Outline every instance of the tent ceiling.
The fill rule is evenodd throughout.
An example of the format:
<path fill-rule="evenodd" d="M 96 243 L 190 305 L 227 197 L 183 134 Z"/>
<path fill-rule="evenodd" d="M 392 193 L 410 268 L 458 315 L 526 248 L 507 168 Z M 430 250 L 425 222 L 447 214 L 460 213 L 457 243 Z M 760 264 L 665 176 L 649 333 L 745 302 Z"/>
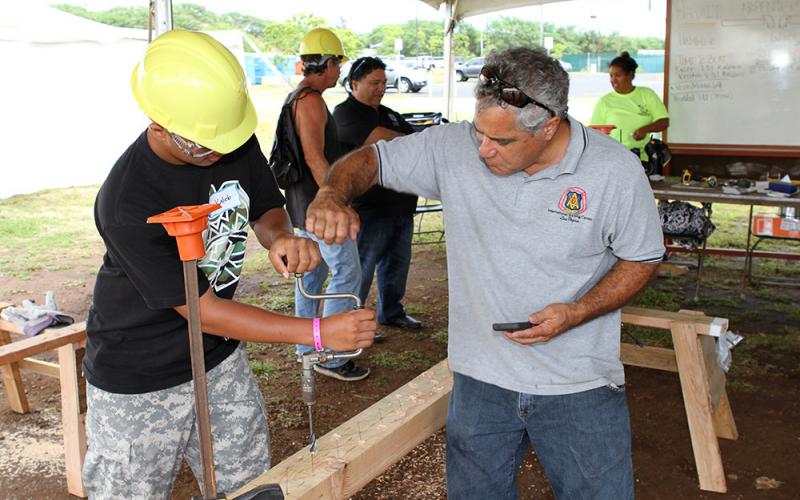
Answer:
<path fill-rule="evenodd" d="M 476 15 L 509 9 L 527 6 L 554 3 L 567 0 L 419 0 L 438 10 L 442 4 L 455 3 L 456 5 L 454 16 L 457 20 Z"/>

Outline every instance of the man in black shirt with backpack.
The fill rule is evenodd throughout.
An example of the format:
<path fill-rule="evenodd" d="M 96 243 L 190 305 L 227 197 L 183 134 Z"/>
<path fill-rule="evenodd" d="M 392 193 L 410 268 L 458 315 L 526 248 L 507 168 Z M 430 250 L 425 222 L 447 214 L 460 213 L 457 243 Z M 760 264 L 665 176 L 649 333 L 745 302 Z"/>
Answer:
<path fill-rule="evenodd" d="M 411 247 L 413 231 L 413 218 L 417 203 L 417 195 L 402 193 L 378 186 L 374 187 L 353 201 L 352 206 L 361 219 L 361 230 L 358 236 L 358 250 L 362 272 L 360 298 L 365 304 L 376 269 L 378 280 L 377 318 L 379 323 L 417 331 L 423 325 L 414 318 L 407 315 L 401 302 L 405 294 L 407 278 L 411 259 Z M 345 101 L 336 106 L 333 115 L 338 129 L 340 143 L 347 152 L 381 140 L 390 140 L 396 137 L 413 133 L 414 129 L 399 113 L 381 104 L 386 88 L 385 62 L 373 57 L 363 57 L 352 63 L 348 80 L 353 90 Z"/>

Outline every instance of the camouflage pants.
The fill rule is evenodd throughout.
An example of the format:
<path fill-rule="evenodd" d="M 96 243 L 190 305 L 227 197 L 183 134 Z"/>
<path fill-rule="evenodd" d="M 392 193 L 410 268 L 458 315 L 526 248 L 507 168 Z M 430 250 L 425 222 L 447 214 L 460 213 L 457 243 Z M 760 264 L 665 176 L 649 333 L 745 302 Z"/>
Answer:
<path fill-rule="evenodd" d="M 104 391 L 87 384 L 88 409 L 86 418 L 88 446 L 83 472 L 83 479 L 90 498 L 103 499 L 168 499 L 184 456 L 202 487 L 202 472 L 196 426 L 192 382 L 171 388 L 143 394 L 117 394 Z M 266 407 L 249 365 L 243 343 L 235 352 L 208 373 L 209 399 L 216 475 L 218 491 L 231 493 L 270 468 L 270 454 Z"/>

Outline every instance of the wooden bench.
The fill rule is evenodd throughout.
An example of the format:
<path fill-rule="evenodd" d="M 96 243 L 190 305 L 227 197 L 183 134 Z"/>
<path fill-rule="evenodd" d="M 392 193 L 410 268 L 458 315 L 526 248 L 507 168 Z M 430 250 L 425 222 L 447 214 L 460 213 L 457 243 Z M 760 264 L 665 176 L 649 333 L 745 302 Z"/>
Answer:
<path fill-rule="evenodd" d="M 280 485 L 287 499 L 346 498 L 354 494 L 420 443 L 445 425 L 448 401 L 453 378 L 445 360 L 317 440 L 317 452 L 312 455 L 306 446 L 233 494 L 237 496 L 263 484 L 276 483 Z M 738 435 L 725 389 L 725 373 L 717 366 L 714 355 L 715 336 L 727 330 L 728 320 L 708 317 L 699 312 L 685 311 L 674 313 L 626 306 L 622 314 L 623 323 L 670 330 L 675 348 L 638 347 L 622 343 L 621 358 L 625 364 L 675 372 L 679 375 L 701 490 L 726 492 L 726 485 L 717 436 L 736 440 Z"/>
<path fill-rule="evenodd" d="M 11 410 L 18 413 L 30 412 L 20 369 L 27 370 L 60 379 L 62 427 L 63 433 L 67 484 L 68 492 L 79 497 L 86 497 L 81 477 L 82 466 L 86 449 L 86 438 L 84 420 L 86 408 L 85 393 L 85 385 L 81 372 L 81 364 L 86 337 L 86 324 L 82 322 L 58 329 L 46 329 L 36 336 L 11 342 L 11 333 L 21 334 L 20 328 L 13 323 L 0 319 L 0 370 Z M 58 356 L 58 364 L 29 357 L 55 349 Z M 12 304 L 2 303 L 0 310 Z"/>

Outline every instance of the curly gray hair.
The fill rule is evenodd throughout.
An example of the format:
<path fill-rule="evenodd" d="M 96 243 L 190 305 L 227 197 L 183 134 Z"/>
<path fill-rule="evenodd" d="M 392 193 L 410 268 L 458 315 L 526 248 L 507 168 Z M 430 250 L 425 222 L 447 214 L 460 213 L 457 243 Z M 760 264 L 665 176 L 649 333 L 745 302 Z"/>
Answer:
<path fill-rule="evenodd" d="M 485 63 L 498 78 L 515 86 L 527 95 L 551 109 L 556 116 L 565 120 L 568 108 L 569 78 L 567 73 L 556 60 L 552 58 L 541 48 L 516 47 L 498 51 L 494 51 L 487 56 Z M 516 127 L 535 135 L 550 117 L 550 112 L 542 107 L 530 104 L 520 108 L 512 106 L 503 101 L 497 85 L 481 79 L 475 89 L 476 103 L 476 112 L 495 106 L 501 106 L 514 112 L 516 116 Z"/>

